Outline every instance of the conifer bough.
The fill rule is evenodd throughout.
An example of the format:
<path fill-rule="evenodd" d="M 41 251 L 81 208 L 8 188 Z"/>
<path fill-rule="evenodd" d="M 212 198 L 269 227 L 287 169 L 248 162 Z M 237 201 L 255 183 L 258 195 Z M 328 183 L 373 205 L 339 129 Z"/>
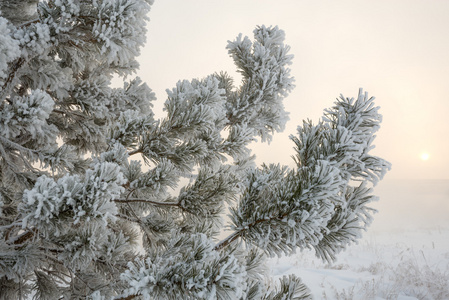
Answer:
<path fill-rule="evenodd" d="M 371 97 L 361 91 L 356 99 L 341 97 L 316 125 L 306 120 L 292 138 L 296 152 L 294 169 L 272 164 L 256 167 L 248 146 L 255 140 L 270 141 L 274 132 L 283 131 L 287 117 L 281 100 L 294 88 L 289 68 L 292 58 L 284 41 L 284 32 L 276 27 L 256 27 L 253 40 L 240 35 L 226 46 L 244 80 L 236 88 L 227 73 L 215 73 L 200 80 L 180 81 L 169 91 L 165 106 L 166 116 L 158 120 L 151 112 L 155 94 L 138 78 L 124 82 L 123 88 L 111 88 L 112 76 L 129 77 L 139 67 L 136 58 L 145 40 L 145 25 L 152 1 L 136 0 L 32 0 L 28 1 L 0 1 L 0 227 L 0 299 L 204 299 L 309 299 L 309 291 L 297 276 L 285 276 L 276 284 L 266 277 L 264 257 L 291 253 L 304 249 L 314 249 L 318 257 L 330 261 L 350 243 L 356 240 L 371 221 L 372 188 L 391 166 L 385 161 L 369 154 L 381 119 Z M 226 227 L 229 237 L 219 238 Z"/>

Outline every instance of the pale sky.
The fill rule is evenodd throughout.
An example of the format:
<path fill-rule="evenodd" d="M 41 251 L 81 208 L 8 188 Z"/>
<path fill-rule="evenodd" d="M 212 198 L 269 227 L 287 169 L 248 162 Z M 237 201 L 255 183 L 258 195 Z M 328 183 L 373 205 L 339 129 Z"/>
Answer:
<path fill-rule="evenodd" d="M 228 40 L 234 40 L 239 33 L 252 37 L 256 25 L 277 25 L 286 32 L 286 41 L 295 57 L 291 66 L 292 74 L 296 79 L 296 88 L 285 100 L 286 110 L 290 112 L 290 119 L 284 132 L 276 135 L 270 145 L 255 145 L 254 150 L 259 162 L 280 163 L 292 166 L 293 144 L 287 136 L 296 133 L 296 127 L 307 117 L 317 122 L 323 109 L 331 106 L 340 93 L 347 97 L 356 97 L 360 86 L 376 99 L 376 103 L 381 109 L 384 120 L 372 153 L 390 161 L 394 166 L 385 179 L 449 179 L 449 82 L 449 1 L 427 0 L 324 1 L 318 0 L 156 0 L 151 10 L 147 43 L 140 58 L 141 68 L 138 74 L 153 90 L 158 98 L 156 110 L 160 110 L 166 98 L 165 89 L 173 87 L 178 80 L 204 77 L 214 72 L 223 70 L 236 77 L 236 83 L 240 82 L 232 60 L 225 49 Z"/>

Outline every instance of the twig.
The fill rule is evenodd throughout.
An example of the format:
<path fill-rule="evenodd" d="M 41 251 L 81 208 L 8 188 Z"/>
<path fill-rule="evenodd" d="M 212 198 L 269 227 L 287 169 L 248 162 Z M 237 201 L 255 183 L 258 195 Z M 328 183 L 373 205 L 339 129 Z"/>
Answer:
<path fill-rule="evenodd" d="M 238 238 L 242 236 L 244 232 L 248 231 L 248 229 L 257 225 L 258 224 L 266 222 L 270 222 L 273 220 L 282 220 L 288 214 L 285 214 L 281 215 L 273 216 L 267 219 L 261 219 L 257 220 L 252 223 L 248 224 L 242 229 L 236 231 L 218 243 L 214 248 L 214 250 L 218 251 L 224 248 L 230 244 Z"/>
<path fill-rule="evenodd" d="M 119 199 L 113 200 L 114 202 L 121 203 L 146 203 L 155 205 L 160 206 L 169 206 L 180 207 L 179 203 L 177 202 L 162 202 L 149 200 L 147 199 L 132 198 L 130 199 Z"/>
<path fill-rule="evenodd" d="M 12 63 L 11 71 L 2 88 L 2 93 L 0 97 L 0 100 L 4 100 L 9 93 L 9 92 L 11 88 L 11 84 L 16 77 L 18 70 L 23 66 L 26 61 L 23 57 L 21 57 L 17 59 Z"/>

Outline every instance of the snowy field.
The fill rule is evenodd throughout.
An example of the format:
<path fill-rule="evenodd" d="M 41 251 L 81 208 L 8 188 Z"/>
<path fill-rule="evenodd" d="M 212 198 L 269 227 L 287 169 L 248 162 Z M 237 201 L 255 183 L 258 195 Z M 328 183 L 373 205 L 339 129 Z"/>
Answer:
<path fill-rule="evenodd" d="M 353 245 L 339 255 L 337 261 L 330 265 L 316 259 L 312 252 L 303 252 L 290 257 L 276 258 L 269 261 L 273 276 L 277 277 L 293 273 L 301 277 L 311 290 L 315 299 L 399 299 L 403 300 L 420 299 L 449 299 L 449 181 L 391 181 L 379 184 L 376 193 L 381 196 L 381 201 L 372 206 L 379 210 L 371 227 L 357 245 Z"/>

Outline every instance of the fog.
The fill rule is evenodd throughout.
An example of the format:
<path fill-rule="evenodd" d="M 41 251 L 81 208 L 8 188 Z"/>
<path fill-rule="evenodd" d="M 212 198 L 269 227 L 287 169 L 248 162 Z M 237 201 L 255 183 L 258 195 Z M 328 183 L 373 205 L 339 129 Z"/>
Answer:
<path fill-rule="evenodd" d="M 449 180 L 393 180 L 382 181 L 375 189 L 375 194 L 379 196 L 379 201 L 371 205 L 379 211 L 374 217 L 374 220 L 370 230 L 379 230 L 383 231 L 388 230 L 427 229 L 449 228 Z"/>

